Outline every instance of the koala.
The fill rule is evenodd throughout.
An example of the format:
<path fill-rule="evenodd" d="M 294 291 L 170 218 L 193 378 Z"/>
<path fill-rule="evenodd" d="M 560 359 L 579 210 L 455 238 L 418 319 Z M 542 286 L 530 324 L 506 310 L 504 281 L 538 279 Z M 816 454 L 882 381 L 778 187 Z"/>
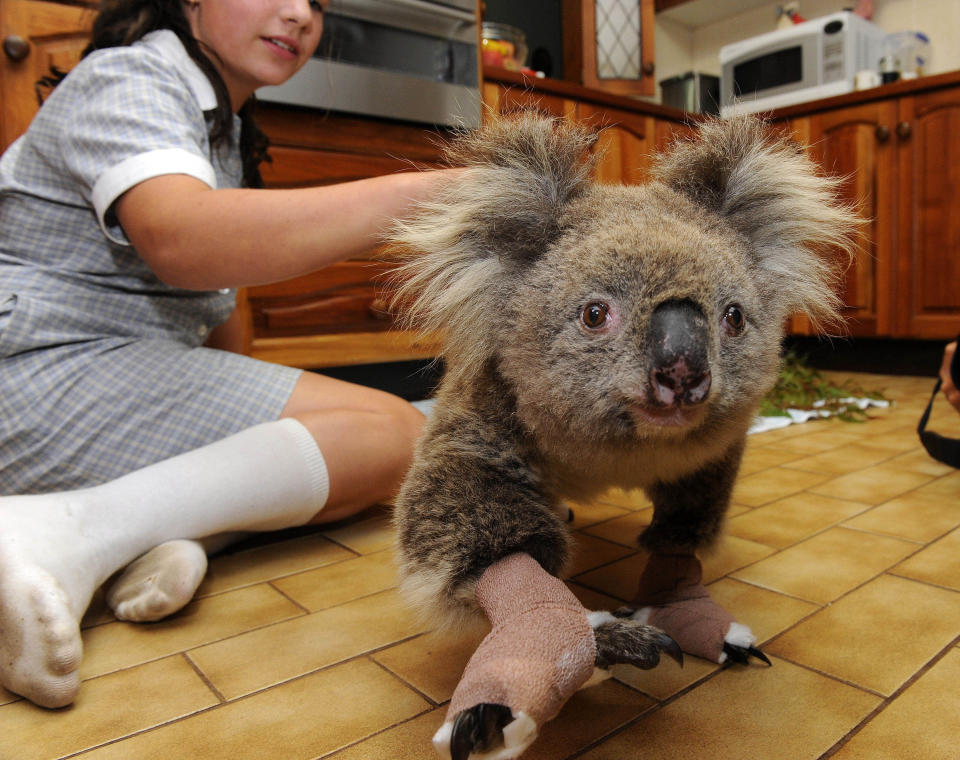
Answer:
<path fill-rule="evenodd" d="M 522 112 L 465 135 L 449 148 L 450 162 L 467 167 L 443 194 L 396 227 L 391 242 L 407 253 L 397 295 L 414 327 L 446 330 L 444 379 L 395 508 L 401 587 L 413 604 L 439 624 L 485 614 L 494 627 L 468 665 L 435 743 L 443 754 L 464 760 L 474 751 L 486 758 L 517 757 L 576 688 L 617 661 L 653 668 L 662 652 L 680 660 L 681 650 L 720 661 L 764 657 L 750 631 L 708 598 L 696 555 L 719 538 L 749 428 L 761 399 L 776 381 L 785 321 L 803 311 L 819 326 L 839 320 L 835 281 L 844 253 L 850 256 L 856 217 L 836 199 L 836 181 L 820 175 L 798 145 L 772 135 L 754 118 L 704 121 L 695 136 L 656 159 L 652 182 L 641 186 L 598 185 L 591 178 L 596 131 L 565 121 Z M 571 549 L 562 507 L 567 499 L 584 503 L 610 488 L 642 489 L 654 504 L 653 520 L 638 541 L 651 554 L 636 601 L 613 614 L 586 612 L 560 581 Z"/>

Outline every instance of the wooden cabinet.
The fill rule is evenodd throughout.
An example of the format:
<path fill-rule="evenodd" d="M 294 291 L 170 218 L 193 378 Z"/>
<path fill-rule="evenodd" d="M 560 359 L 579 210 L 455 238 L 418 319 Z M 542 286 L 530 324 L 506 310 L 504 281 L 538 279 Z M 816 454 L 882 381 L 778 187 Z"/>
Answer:
<path fill-rule="evenodd" d="M 663 149 L 677 136 L 690 134 L 695 128 L 681 121 L 681 113 L 648 104 L 639 109 L 636 102 L 614 96 L 602 97 L 600 93 L 558 83 L 532 84 L 517 75 L 506 72 L 497 72 L 501 80 L 486 80 L 483 92 L 485 106 L 491 113 L 506 114 L 519 109 L 532 109 L 558 117 L 581 121 L 600 130 L 597 149 L 603 153 L 594 175 L 600 182 L 638 184 L 647 181 L 653 153 Z"/>
<path fill-rule="evenodd" d="M 892 322 L 895 335 L 937 339 L 955 338 L 960 330 L 960 174 L 960 86 L 899 99 L 896 125 L 891 123 L 892 139 L 896 146 L 898 179 L 895 212 L 899 223 L 896 232 L 896 252 Z"/>
<path fill-rule="evenodd" d="M 827 172 L 842 178 L 841 191 L 843 199 L 857 208 L 865 223 L 858 237 L 857 253 L 843 280 L 841 296 L 845 305 L 844 312 L 850 334 L 857 336 L 888 335 L 891 330 L 891 266 L 893 255 L 895 180 L 894 142 L 889 135 L 890 125 L 896 117 L 896 104 L 884 101 L 838 109 L 809 117 L 809 131 L 813 154 Z"/>
<path fill-rule="evenodd" d="M 64 72 L 69 71 L 79 60 L 88 40 L 89 31 L 95 12 L 87 7 L 29 0 L 4 0 L 0 5 L 0 35 L 3 51 L 0 57 L 0 152 L 25 131 L 39 107 L 40 99 L 46 92 L 35 84 L 49 74 L 52 66 Z"/>
<path fill-rule="evenodd" d="M 860 336 L 947 339 L 960 333 L 960 198 L 954 190 L 960 183 L 960 87 L 950 87 L 823 111 L 806 118 L 813 154 L 827 171 L 843 178 L 842 192 L 845 199 L 858 207 L 867 223 L 858 239 L 858 253 L 843 282 L 843 296 L 850 334 Z"/>
<path fill-rule="evenodd" d="M 426 358 L 437 355 L 437 336 L 418 335 L 398 329 L 389 305 L 391 262 L 379 251 L 371 251 L 371 258 L 343 261 L 306 276 L 269 285 L 249 288 L 240 294 L 243 352 L 262 359 L 307 368 Z M 257 119 L 271 140 L 271 162 L 261 167 L 266 186 L 291 188 L 332 184 L 408 170 L 412 167 L 432 168 L 440 164 L 440 144 L 444 136 L 428 128 L 367 118 L 328 114 L 312 110 L 261 105 Z"/>

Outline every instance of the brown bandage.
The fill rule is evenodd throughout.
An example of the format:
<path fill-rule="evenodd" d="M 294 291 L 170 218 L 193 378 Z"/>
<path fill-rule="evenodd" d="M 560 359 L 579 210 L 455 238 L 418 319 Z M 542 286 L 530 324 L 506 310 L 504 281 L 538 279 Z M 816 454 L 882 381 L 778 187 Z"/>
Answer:
<path fill-rule="evenodd" d="M 641 576 L 638 593 L 631 606 L 644 608 L 645 616 L 640 617 L 643 621 L 662 630 L 674 639 L 685 652 L 717 662 L 727 659 L 722 647 L 735 619 L 730 614 L 711 599 L 707 590 L 701 583 L 702 570 L 700 561 L 692 554 L 655 554 L 651 555 Z"/>
<path fill-rule="evenodd" d="M 451 701 L 447 716 L 446 729 L 459 713 L 481 703 L 493 703 L 510 707 L 515 721 L 516 740 L 525 747 L 535 738 L 537 727 L 556 716 L 566 701 L 593 674 L 597 645 L 585 609 L 562 581 L 548 573 L 529 555 L 519 552 L 494 563 L 481 575 L 476 588 L 476 599 L 492 623 L 492 629 L 469 661 Z M 495 756 L 513 757 L 510 725 L 504 731 L 508 746 L 506 753 Z M 434 742 L 440 744 L 449 731 L 442 728 Z"/>

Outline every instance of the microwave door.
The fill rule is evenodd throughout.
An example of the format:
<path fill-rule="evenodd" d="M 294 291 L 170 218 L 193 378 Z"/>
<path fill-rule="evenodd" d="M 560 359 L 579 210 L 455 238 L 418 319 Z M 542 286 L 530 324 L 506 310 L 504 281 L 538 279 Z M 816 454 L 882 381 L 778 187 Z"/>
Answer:
<path fill-rule="evenodd" d="M 804 89 L 820 82 L 818 70 L 820 55 L 817 35 L 811 34 L 791 40 L 788 44 L 777 44 L 756 52 L 748 58 L 741 58 L 725 63 L 723 67 L 722 86 L 723 91 L 722 100 L 724 106 L 732 106 L 738 102 L 744 102 Z"/>

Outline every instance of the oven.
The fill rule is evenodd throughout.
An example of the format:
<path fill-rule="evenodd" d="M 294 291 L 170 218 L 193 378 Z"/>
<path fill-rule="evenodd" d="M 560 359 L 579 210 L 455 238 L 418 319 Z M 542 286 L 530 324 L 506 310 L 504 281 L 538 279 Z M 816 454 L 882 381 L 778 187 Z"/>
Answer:
<path fill-rule="evenodd" d="M 332 0 L 324 16 L 324 33 L 316 53 L 295 76 L 280 86 L 261 87 L 257 92 L 258 100 L 430 124 L 473 128 L 481 122 L 481 97 L 478 64 L 478 12 L 476 0 Z"/>

